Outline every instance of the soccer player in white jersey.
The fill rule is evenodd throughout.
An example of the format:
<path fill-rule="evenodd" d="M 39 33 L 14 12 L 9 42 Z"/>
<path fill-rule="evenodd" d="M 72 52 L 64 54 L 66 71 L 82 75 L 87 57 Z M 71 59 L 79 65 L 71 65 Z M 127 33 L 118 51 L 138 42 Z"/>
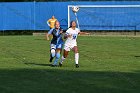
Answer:
<path fill-rule="evenodd" d="M 64 51 L 63 55 L 59 64 L 59 66 L 62 66 L 62 64 L 65 59 L 66 58 L 67 58 L 69 51 L 72 50 L 75 54 L 75 60 L 76 68 L 80 67 L 79 66 L 78 62 L 79 60 L 79 54 L 77 45 L 77 41 L 76 41 L 78 34 L 83 34 L 81 33 L 86 34 L 85 32 L 79 32 L 81 31 L 77 28 L 76 27 L 76 22 L 75 21 L 71 21 L 70 26 L 70 27 L 66 32 L 65 36 L 63 37 L 66 39 L 64 47 Z"/>

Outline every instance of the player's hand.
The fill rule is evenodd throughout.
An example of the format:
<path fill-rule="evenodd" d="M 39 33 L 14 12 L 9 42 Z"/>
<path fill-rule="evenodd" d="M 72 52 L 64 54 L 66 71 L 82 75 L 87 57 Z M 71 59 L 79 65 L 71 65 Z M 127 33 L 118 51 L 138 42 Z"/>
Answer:
<path fill-rule="evenodd" d="M 72 36 L 72 34 L 69 34 L 66 36 L 71 38 Z"/>
<path fill-rule="evenodd" d="M 60 30 L 59 34 L 62 34 L 63 32 L 63 30 L 60 26 Z"/>
<path fill-rule="evenodd" d="M 48 41 L 51 39 L 47 38 Z"/>
<path fill-rule="evenodd" d="M 50 39 L 48 34 L 47 33 L 46 38 L 49 42 Z"/>
<path fill-rule="evenodd" d="M 63 30 L 62 30 L 58 33 L 62 34 L 63 32 Z"/>

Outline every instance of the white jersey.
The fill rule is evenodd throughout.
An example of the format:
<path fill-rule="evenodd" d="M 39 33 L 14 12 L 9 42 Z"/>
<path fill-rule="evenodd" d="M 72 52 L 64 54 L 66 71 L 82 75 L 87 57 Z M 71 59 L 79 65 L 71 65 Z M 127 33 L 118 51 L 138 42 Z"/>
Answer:
<path fill-rule="evenodd" d="M 68 37 L 65 43 L 65 45 L 76 46 L 77 46 L 77 41 L 76 40 L 78 35 L 80 31 L 78 28 L 74 28 L 76 29 L 74 30 L 71 28 L 69 28 L 66 32 L 67 35 L 73 35 L 70 37 Z"/>

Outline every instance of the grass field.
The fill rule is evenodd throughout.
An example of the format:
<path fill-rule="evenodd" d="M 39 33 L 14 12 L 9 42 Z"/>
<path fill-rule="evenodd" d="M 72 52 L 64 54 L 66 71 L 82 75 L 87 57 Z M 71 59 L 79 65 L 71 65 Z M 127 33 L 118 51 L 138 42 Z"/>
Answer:
<path fill-rule="evenodd" d="M 43 36 L 5 36 L 1 36 L 0 39 L 0 93 L 140 93 L 140 37 L 112 37 L 90 36 L 92 37 L 81 36 L 78 38 L 78 42 L 80 57 L 79 64 L 80 62 L 80 68 L 75 68 L 74 60 L 74 56 L 71 51 L 70 54 L 63 64 L 63 67 L 50 67 L 48 62 L 49 58 L 49 42 L 45 40 Z"/>

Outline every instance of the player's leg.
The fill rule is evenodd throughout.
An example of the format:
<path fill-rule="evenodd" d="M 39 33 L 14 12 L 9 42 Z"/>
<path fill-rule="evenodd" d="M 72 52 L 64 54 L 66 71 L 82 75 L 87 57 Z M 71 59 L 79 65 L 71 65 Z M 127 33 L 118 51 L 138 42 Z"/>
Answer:
<path fill-rule="evenodd" d="M 56 51 L 55 59 L 53 64 L 51 65 L 53 66 L 57 66 L 58 61 L 60 57 L 60 53 L 61 49 L 57 48 Z"/>
<path fill-rule="evenodd" d="M 52 61 L 55 56 L 56 49 L 56 45 L 52 44 L 49 46 L 51 47 L 50 50 L 50 62 L 52 62 Z"/>
<path fill-rule="evenodd" d="M 57 66 L 58 61 L 60 57 L 60 55 L 62 48 L 63 44 L 60 44 L 55 47 L 57 48 L 56 51 L 55 58 L 54 62 L 52 66 Z"/>
<path fill-rule="evenodd" d="M 67 57 L 69 52 L 70 51 L 68 51 L 64 49 L 63 54 L 63 55 L 59 64 L 60 68 L 62 65 L 62 64 Z"/>
<path fill-rule="evenodd" d="M 64 48 L 63 55 L 59 64 L 59 66 L 62 66 L 63 61 L 66 59 L 70 50 L 70 47 L 69 46 L 65 44 Z"/>
<path fill-rule="evenodd" d="M 79 47 L 75 46 L 71 49 L 74 51 L 75 55 L 75 60 L 76 68 L 80 67 L 79 66 L 78 61 L 79 63 L 79 57 L 78 48 Z"/>

